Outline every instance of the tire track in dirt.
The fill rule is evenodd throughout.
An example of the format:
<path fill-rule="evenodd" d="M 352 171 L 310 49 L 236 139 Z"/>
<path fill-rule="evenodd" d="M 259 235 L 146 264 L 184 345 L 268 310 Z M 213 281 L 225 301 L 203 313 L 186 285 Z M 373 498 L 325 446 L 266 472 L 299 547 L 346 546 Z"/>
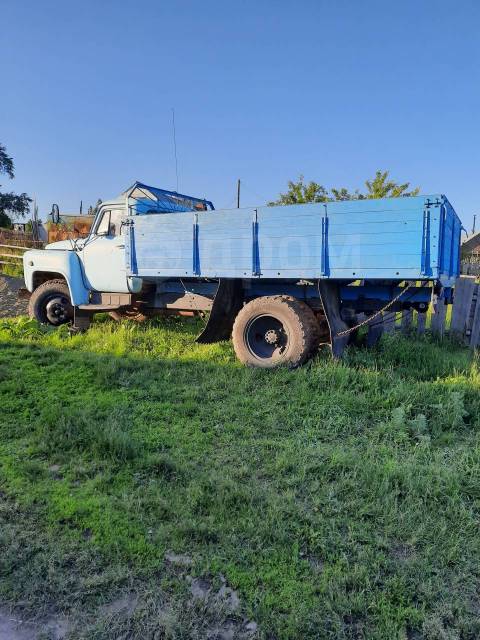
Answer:
<path fill-rule="evenodd" d="M 27 314 L 28 300 L 18 298 L 18 291 L 25 286 L 23 279 L 4 275 L 0 275 L 0 318 L 13 317 Z"/>

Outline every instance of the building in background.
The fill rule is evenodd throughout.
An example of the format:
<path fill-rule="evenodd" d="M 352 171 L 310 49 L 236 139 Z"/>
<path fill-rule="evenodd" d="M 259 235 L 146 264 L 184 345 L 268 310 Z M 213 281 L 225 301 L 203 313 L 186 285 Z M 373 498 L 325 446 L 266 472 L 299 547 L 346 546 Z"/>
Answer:
<path fill-rule="evenodd" d="M 87 237 L 94 219 L 94 215 L 84 215 L 61 213 L 59 216 L 59 221 L 55 223 L 49 221 L 45 224 L 49 243 L 61 240 Z"/>
<path fill-rule="evenodd" d="M 477 232 L 463 239 L 461 247 L 461 273 L 465 275 L 480 275 L 480 232 Z"/>

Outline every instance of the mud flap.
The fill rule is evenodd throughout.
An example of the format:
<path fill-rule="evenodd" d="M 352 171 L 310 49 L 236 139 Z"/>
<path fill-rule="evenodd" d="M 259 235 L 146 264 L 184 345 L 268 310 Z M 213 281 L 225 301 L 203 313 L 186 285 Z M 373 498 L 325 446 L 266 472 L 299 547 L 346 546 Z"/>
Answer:
<path fill-rule="evenodd" d="M 318 285 L 319 292 L 324 312 L 329 327 L 331 351 L 334 358 L 339 358 L 343 355 L 344 350 L 350 339 L 350 334 L 342 335 L 337 334 L 349 329 L 348 325 L 344 321 L 341 317 L 339 285 L 335 282 L 324 280 L 319 280 Z"/>
<path fill-rule="evenodd" d="M 213 303 L 208 322 L 200 335 L 196 337 L 196 342 L 200 343 L 207 344 L 229 339 L 230 338 L 235 318 L 243 303 L 243 293 L 241 283 L 239 279 L 220 279 Z"/>
<path fill-rule="evenodd" d="M 81 309 L 77 306 L 73 308 L 74 313 L 73 322 L 69 330 L 71 334 L 81 333 L 89 329 L 92 317 L 90 313 L 86 311 Z"/>

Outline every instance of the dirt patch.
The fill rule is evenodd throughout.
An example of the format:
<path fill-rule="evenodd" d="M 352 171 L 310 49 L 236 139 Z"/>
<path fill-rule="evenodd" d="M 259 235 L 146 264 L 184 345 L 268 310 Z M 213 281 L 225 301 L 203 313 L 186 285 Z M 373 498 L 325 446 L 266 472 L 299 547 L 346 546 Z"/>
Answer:
<path fill-rule="evenodd" d="M 0 640 L 30 640 L 35 637 L 33 629 L 22 624 L 19 620 L 0 611 Z"/>
<path fill-rule="evenodd" d="M 9 614 L 6 610 L 0 609 L 0 640 L 36 640 L 40 638 L 48 638 L 54 640 L 63 640 L 68 632 L 69 627 L 67 621 L 62 618 L 49 618 L 40 622 L 35 622 L 25 621 L 16 616 Z"/>
<path fill-rule="evenodd" d="M 415 555 L 415 551 L 413 547 L 407 544 L 402 543 L 398 542 L 400 543 L 393 544 L 390 551 L 391 555 L 396 562 L 402 564 L 406 563 Z"/>
<path fill-rule="evenodd" d="M 23 279 L 9 276 L 0 275 L 0 317 L 12 317 L 27 314 L 28 300 L 18 298 L 18 293 L 20 289 L 25 287 Z"/>
<path fill-rule="evenodd" d="M 137 606 L 138 602 L 138 597 L 134 593 L 130 593 L 122 596 L 101 608 L 101 612 L 105 615 L 114 616 L 122 612 L 128 616 L 132 616 Z"/>

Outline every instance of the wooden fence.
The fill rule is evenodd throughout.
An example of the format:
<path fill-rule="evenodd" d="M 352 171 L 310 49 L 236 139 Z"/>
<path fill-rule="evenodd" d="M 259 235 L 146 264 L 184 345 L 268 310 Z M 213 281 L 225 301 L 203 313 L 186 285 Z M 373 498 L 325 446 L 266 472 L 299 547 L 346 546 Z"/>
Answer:
<path fill-rule="evenodd" d="M 371 339 L 377 339 L 380 333 L 391 333 L 397 330 L 406 333 L 415 332 L 419 335 L 423 335 L 428 326 L 432 333 L 440 338 L 449 335 L 463 344 L 472 348 L 480 346 L 480 287 L 475 276 L 460 276 L 456 281 L 454 293 L 454 302 L 451 308 L 451 313 L 447 314 L 448 306 L 441 300 L 432 308 L 423 313 L 411 310 L 405 310 L 400 313 L 392 312 L 383 312 L 383 318 L 378 326 L 378 320 L 373 324 L 377 326 L 369 328 L 369 332 L 375 335 Z"/>
<path fill-rule="evenodd" d="M 23 253 L 29 249 L 34 248 L 44 248 L 44 243 L 40 241 L 34 240 L 32 234 L 15 232 L 7 229 L 0 229 L 0 265 L 6 265 L 20 267 L 22 266 L 22 261 Z"/>

